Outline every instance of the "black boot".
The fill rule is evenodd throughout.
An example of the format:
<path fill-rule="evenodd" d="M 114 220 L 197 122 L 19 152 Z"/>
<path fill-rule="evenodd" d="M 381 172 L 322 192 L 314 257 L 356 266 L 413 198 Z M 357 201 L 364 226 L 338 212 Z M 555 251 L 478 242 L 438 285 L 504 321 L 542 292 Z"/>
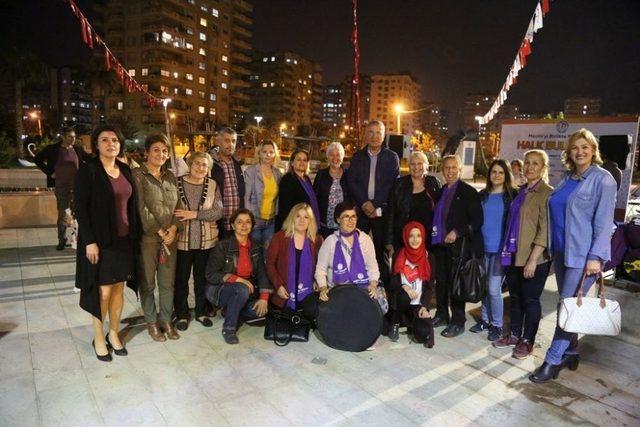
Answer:
<path fill-rule="evenodd" d="M 561 368 L 561 365 L 551 365 L 545 361 L 534 373 L 529 376 L 529 381 L 536 383 L 543 383 L 548 381 L 552 379 L 557 379 L 559 372 Z"/>
<path fill-rule="evenodd" d="M 562 357 L 561 368 L 561 369 L 568 368 L 569 370 L 574 371 L 578 368 L 580 360 L 580 355 L 578 354 L 566 354 Z"/>
<path fill-rule="evenodd" d="M 64 250 L 64 249 L 66 245 L 66 240 L 64 239 L 60 240 L 59 241 L 59 242 L 57 246 L 56 245 L 56 250 L 60 251 Z"/>

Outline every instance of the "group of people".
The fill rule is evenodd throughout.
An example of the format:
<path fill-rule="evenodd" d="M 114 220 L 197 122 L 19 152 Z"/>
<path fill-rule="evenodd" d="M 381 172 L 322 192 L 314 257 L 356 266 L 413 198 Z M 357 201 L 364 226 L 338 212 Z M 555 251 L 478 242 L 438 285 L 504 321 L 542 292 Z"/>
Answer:
<path fill-rule="evenodd" d="M 403 325 L 412 338 L 430 348 L 434 344 L 434 328 L 445 326 L 440 335 L 450 338 L 463 334 L 466 320 L 465 302 L 452 295 L 453 276 L 464 246 L 485 263 L 488 294 L 482 302 L 481 318 L 469 331 L 486 333 L 495 348 L 510 348 L 517 359 L 531 355 L 541 316 L 540 297 L 553 262 L 561 298 L 574 296 L 586 270 L 585 293 L 609 258 L 616 183 L 602 167 L 596 137 L 585 128 L 570 136 L 563 158 L 568 173 L 554 190 L 547 182 L 548 156 L 543 150 L 531 150 L 525 154 L 518 179 L 513 174 L 510 164 L 500 159 L 491 162 L 485 188 L 479 192 L 461 179 L 461 159 L 454 154 L 442 157 L 443 182 L 427 174 L 428 158 L 419 151 L 409 155 L 410 174 L 400 178 L 399 157 L 384 145 L 384 123 L 372 120 L 366 127 L 364 147 L 353 155 L 348 170 L 343 166 L 344 148 L 337 141 L 326 148 L 328 167 L 318 172 L 313 183 L 309 176 L 309 153 L 303 149 L 293 150 L 286 174 L 275 166 L 279 149 L 273 141 L 262 141 L 256 149 L 259 162 L 244 169 L 234 155 L 238 135 L 230 127 L 220 130 L 214 155 L 194 151 L 187 159 L 188 173 L 178 178 L 166 167 L 170 143 L 164 135 L 150 135 L 145 142 L 146 161 L 133 170 L 121 160 L 124 139 L 116 127 L 99 125 L 90 137 L 95 156 L 79 162 L 71 197 L 79 229 L 77 257 L 76 286 L 81 289 L 80 306 L 92 314 L 95 333 L 93 344 L 97 358 L 106 361 L 128 353 L 118 333 L 125 284 L 138 293 L 148 332 L 154 340 L 178 339 L 192 321 L 188 304 L 189 278 L 194 275 L 195 320 L 209 328 L 218 309 L 223 311 L 222 338 L 229 344 L 238 343 L 237 329 L 242 323 L 263 317 L 271 310 L 296 310 L 312 322 L 336 285 L 356 285 L 375 301 L 384 315 L 383 335 L 396 342 Z M 558 328 L 543 364 L 529 378 L 536 383 L 556 378 L 561 368 L 578 368 L 577 337 Z M 510 329 L 504 333 L 502 288 L 506 282 L 510 301 Z M 436 315 L 428 312 L 435 289 Z M 104 322 L 109 315 L 109 330 L 104 336 Z M 159 308 L 153 294 L 159 288 Z"/>

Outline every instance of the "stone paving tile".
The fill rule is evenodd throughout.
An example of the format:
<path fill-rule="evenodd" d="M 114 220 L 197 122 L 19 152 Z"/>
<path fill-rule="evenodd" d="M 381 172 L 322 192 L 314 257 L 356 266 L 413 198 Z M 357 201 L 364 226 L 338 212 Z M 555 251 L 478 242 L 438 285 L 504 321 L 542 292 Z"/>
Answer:
<path fill-rule="evenodd" d="M 73 292 L 75 260 L 73 250 L 55 251 L 55 229 L 0 230 L 0 414 L 0 425 L 113 425 L 215 425 L 296 425 L 394 426 L 398 425 L 491 426 L 569 425 L 573 424 L 640 425 L 640 366 L 637 362 L 638 346 L 633 337 L 582 337 L 583 360 L 578 372 L 563 371 L 558 381 L 540 386 L 531 384 L 526 377 L 542 361 L 555 324 L 555 294 L 553 278 L 543 294 L 544 317 L 533 357 L 520 361 L 512 358 L 509 351 L 492 348 L 485 335 L 466 333 L 452 340 L 438 336 L 433 350 L 409 343 L 404 333 L 396 344 L 381 336 L 375 350 L 356 354 L 336 351 L 325 346 L 313 334 L 309 343 L 292 343 L 282 349 L 262 339 L 262 328 L 245 326 L 239 331 L 240 346 L 227 346 L 220 335 L 221 317 L 217 316 L 211 329 L 192 321 L 180 340 L 155 343 L 147 334 L 135 293 L 127 290 L 122 322 L 122 337 L 131 355 L 106 364 L 97 360 L 91 347 L 92 329 L 90 316 L 78 307 L 78 294 Z M 479 309 L 470 309 L 468 327 Z"/>

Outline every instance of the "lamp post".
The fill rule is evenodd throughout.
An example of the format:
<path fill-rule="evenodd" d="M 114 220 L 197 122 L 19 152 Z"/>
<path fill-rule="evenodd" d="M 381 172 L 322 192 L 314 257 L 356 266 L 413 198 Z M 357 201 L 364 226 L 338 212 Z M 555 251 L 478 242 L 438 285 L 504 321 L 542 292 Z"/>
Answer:
<path fill-rule="evenodd" d="M 169 150 L 171 166 L 172 171 L 175 173 L 177 172 L 176 168 L 176 164 L 173 144 L 172 137 L 171 137 L 169 117 L 167 110 L 168 104 L 172 101 L 169 97 L 162 100 L 162 104 L 164 109 L 165 122 L 166 130 L 167 137 L 169 141 Z"/>
<path fill-rule="evenodd" d="M 400 135 L 402 134 L 401 127 L 401 115 L 406 112 L 405 107 L 401 104 L 396 104 L 394 107 L 394 111 L 396 112 L 397 118 L 397 134 Z"/>
<path fill-rule="evenodd" d="M 254 118 L 256 121 L 257 125 L 257 129 L 255 134 L 254 135 L 254 149 L 257 145 L 256 141 L 257 139 L 257 134 L 259 134 L 260 128 L 260 122 L 262 121 L 263 117 L 261 116 L 254 116 Z"/>
<path fill-rule="evenodd" d="M 38 134 L 41 138 L 42 136 L 41 119 L 38 111 L 34 111 L 29 113 L 29 116 L 33 119 L 37 121 L 38 133 Z"/>

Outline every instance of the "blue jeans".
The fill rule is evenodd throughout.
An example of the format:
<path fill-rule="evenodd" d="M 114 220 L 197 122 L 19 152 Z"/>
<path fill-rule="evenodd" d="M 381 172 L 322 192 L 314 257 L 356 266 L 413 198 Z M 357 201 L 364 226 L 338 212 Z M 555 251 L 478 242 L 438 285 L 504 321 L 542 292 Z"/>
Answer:
<path fill-rule="evenodd" d="M 267 221 L 257 218 L 256 219 L 256 223 L 252 231 L 251 236 L 253 241 L 262 245 L 265 250 L 265 254 L 269 243 L 274 234 L 275 226 L 275 220 L 273 219 Z"/>
<path fill-rule="evenodd" d="M 208 285 L 205 293 L 207 298 L 211 303 L 220 307 L 226 307 L 225 315 L 222 329 L 235 331 L 241 315 L 246 319 L 254 319 L 258 317 L 253 307 L 256 300 L 249 292 L 248 287 L 240 283 L 225 283 L 220 285 Z M 215 293 L 217 286 L 221 287 L 217 296 L 217 301 Z"/>
<path fill-rule="evenodd" d="M 555 257 L 554 264 L 557 284 L 559 295 L 559 300 L 558 309 L 562 299 L 576 296 L 583 272 L 583 268 L 569 268 L 564 265 L 564 259 L 563 255 L 558 253 Z M 578 345 L 577 334 L 566 332 L 556 325 L 554 336 L 550 346 L 546 354 L 545 361 L 552 365 L 557 365 L 561 364 L 562 358 L 565 354 L 578 354 Z M 597 276 L 593 275 L 587 277 L 583 286 L 583 296 L 586 294 L 595 281 Z"/>
<path fill-rule="evenodd" d="M 502 285 L 504 277 L 504 271 L 500 263 L 501 261 L 499 253 L 485 253 L 485 266 L 487 274 L 488 295 L 482 300 L 481 315 L 482 321 L 496 327 L 503 327 L 503 310 Z"/>

